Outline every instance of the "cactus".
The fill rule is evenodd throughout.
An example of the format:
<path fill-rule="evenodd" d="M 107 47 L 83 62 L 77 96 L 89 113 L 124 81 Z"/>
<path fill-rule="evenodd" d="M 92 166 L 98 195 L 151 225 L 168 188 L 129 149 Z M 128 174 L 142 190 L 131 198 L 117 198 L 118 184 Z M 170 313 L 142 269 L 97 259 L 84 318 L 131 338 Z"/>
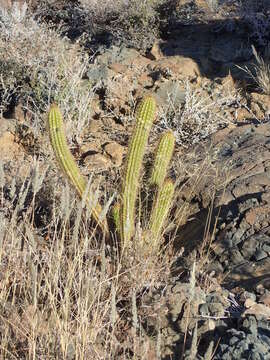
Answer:
<path fill-rule="evenodd" d="M 150 184 L 158 186 L 160 188 L 162 185 L 166 176 L 168 166 L 173 154 L 175 143 L 175 137 L 172 131 L 167 131 L 167 132 L 163 134 L 159 143 L 156 153 L 156 155 L 151 176 L 150 180 Z"/>
<path fill-rule="evenodd" d="M 155 113 L 156 105 L 154 98 L 150 97 L 146 97 L 139 106 L 136 118 L 136 124 L 132 138 L 129 147 L 126 166 L 122 188 L 121 222 L 121 239 L 123 248 L 125 248 L 129 242 L 134 232 L 135 214 L 135 207 L 138 189 L 140 173 L 142 165 L 142 162 L 146 146 L 153 121 Z"/>
<path fill-rule="evenodd" d="M 86 178 L 81 175 L 79 168 L 76 163 L 68 147 L 65 135 L 64 133 L 62 116 L 59 109 L 57 105 L 53 104 L 50 109 L 48 119 L 50 139 L 57 161 L 64 173 L 68 178 L 76 189 L 82 199 L 87 187 L 87 183 Z M 97 204 L 95 207 L 91 208 L 91 215 L 95 221 L 106 235 L 108 234 L 108 228 L 106 220 L 101 220 L 100 218 L 102 211 L 100 204 Z M 89 194 L 87 199 L 90 204 L 93 203 L 93 199 L 91 198 L 91 194 Z"/>
<path fill-rule="evenodd" d="M 157 194 L 152 211 L 149 225 L 151 240 L 151 245 L 155 250 L 157 243 L 158 239 L 164 226 L 165 221 L 167 217 L 172 204 L 172 200 L 174 192 L 174 182 L 170 179 L 166 179 Z"/>
<path fill-rule="evenodd" d="M 114 206 L 112 210 L 112 216 L 121 239 L 122 251 L 126 249 L 134 233 L 135 225 L 135 208 L 139 186 L 142 163 L 150 131 L 153 123 L 156 107 L 156 103 L 153 97 L 148 96 L 141 103 L 136 114 L 136 122 L 134 131 L 129 146 L 122 186 L 121 201 Z M 166 172 L 174 150 L 175 140 L 173 133 L 169 131 L 162 136 L 158 147 L 150 181 L 150 184 L 158 186 L 150 218 L 148 230 L 148 235 L 150 232 L 151 245 L 153 249 L 157 249 L 158 239 L 164 227 L 164 223 L 168 215 L 171 206 L 174 190 L 174 183 L 170 180 L 165 180 Z M 57 105 L 52 105 L 49 114 L 48 119 L 50 138 L 53 149 L 58 162 L 61 168 L 76 189 L 82 199 L 87 191 L 87 181 L 81 174 L 79 169 L 68 147 L 63 127 L 63 122 L 62 117 Z M 106 219 L 102 220 L 102 209 L 99 203 L 93 209 L 89 206 L 93 204 L 93 196 L 87 193 L 86 198 L 93 218 L 106 235 L 110 235 Z"/>

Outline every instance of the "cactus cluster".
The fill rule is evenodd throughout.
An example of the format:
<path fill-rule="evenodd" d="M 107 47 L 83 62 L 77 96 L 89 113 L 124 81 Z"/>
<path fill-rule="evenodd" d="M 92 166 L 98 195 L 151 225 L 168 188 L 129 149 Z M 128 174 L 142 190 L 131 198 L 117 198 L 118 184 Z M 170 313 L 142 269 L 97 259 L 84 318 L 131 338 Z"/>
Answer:
<path fill-rule="evenodd" d="M 130 142 L 123 182 L 122 199 L 120 211 L 120 230 L 121 240 L 123 248 L 127 247 L 134 233 L 135 221 L 135 208 L 139 184 L 142 162 L 152 124 L 154 119 L 156 107 L 156 103 L 153 97 L 146 97 L 140 105 L 137 112 L 135 128 Z M 166 179 L 167 170 L 173 153 L 175 143 L 175 138 L 173 132 L 167 131 L 161 138 L 159 145 L 157 149 L 151 176 L 149 183 L 151 186 L 155 186 L 155 199 L 149 223 L 149 230 L 145 232 L 145 236 L 150 236 L 153 249 L 157 248 L 157 241 L 160 235 L 171 207 L 174 190 L 174 185 L 171 179 Z"/>
<path fill-rule="evenodd" d="M 119 202 L 113 207 L 112 212 L 114 221 L 120 235 L 122 251 L 130 245 L 135 230 L 136 212 L 136 204 L 140 182 L 141 170 L 144 156 L 151 128 L 154 120 L 156 108 L 156 103 L 153 97 L 148 96 L 144 98 L 137 110 L 136 117 L 136 122 L 132 137 L 129 145 Z M 175 144 L 175 139 L 172 132 L 168 131 L 163 134 L 157 148 L 151 176 L 149 182 L 149 186 L 154 187 L 155 197 L 149 223 L 149 227 L 145 232 L 145 237 L 150 236 L 153 249 L 157 248 L 158 242 L 171 206 L 174 192 L 174 184 L 172 180 L 166 178 L 167 171 L 173 152 Z M 50 138 L 53 149 L 57 160 L 61 168 L 76 189 L 81 198 L 85 194 L 87 186 L 87 181 L 81 174 L 79 169 L 68 147 L 63 127 L 63 122 L 61 114 L 57 106 L 53 104 L 50 109 L 48 118 Z M 92 217 L 99 226 L 106 236 L 109 234 L 108 224 L 106 219 L 101 219 L 102 208 L 100 204 L 93 205 L 93 197 L 90 192 L 87 196 L 87 202 L 91 210 Z"/>

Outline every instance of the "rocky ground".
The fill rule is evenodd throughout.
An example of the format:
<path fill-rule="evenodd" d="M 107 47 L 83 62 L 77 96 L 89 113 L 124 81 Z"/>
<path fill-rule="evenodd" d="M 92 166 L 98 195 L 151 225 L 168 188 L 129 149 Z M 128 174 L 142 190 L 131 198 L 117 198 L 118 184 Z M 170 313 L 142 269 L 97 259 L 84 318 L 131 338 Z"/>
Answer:
<path fill-rule="evenodd" d="M 147 48 L 136 46 L 136 41 L 131 45 L 112 36 L 111 44 L 105 44 L 104 37 L 79 38 L 84 52 L 94 51 L 81 76 L 80 86 L 94 88 L 91 100 L 91 120 L 76 133 L 70 121 L 67 130 L 74 154 L 84 174 L 92 177 L 108 195 L 113 193 L 119 181 L 130 135 L 133 127 L 133 113 L 136 102 L 146 94 L 154 94 L 159 110 L 149 145 L 152 150 L 162 130 L 173 129 L 177 143 L 170 175 L 177 181 L 177 193 L 169 224 L 164 237 L 174 259 L 167 278 L 155 283 L 153 287 L 143 286 L 135 295 L 143 342 L 149 346 L 145 354 L 141 343 L 136 359 L 270 359 L 270 134 L 270 95 L 251 78 L 247 72 L 257 60 L 250 45 L 254 44 L 262 57 L 264 48 L 269 45 L 269 24 L 263 21 L 270 10 L 263 1 L 254 11 L 257 27 L 251 21 L 252 17 L 231 16 L 240 7 L 237 1 L 225 1 L 219 12 L 209 5 L 217 2 L 203 1 L 179 1 L 167 23 L 163 22 L 159 36 L 155 35 Z M 12 196 L 33 170 L 33 162 L 50 175 L 45 177 L 43 193 L 38 196 L 32 225 L 42 245 L 50 232 L 44 230 L 54 215 L 49 203 L 56 184 L 54 167 L 46 166 L 51 156 L 45 127 L 34 121 L 35 102 L 26 104 L 25 84 L 17 74 L 17 94 L 6 101 L 3 85 L 1 89 L 2 115 L 0 122 L 1 196 L 1 215 L 5 223 L 13 224 L 12 209 L 17 207 L 12 201 Z M 61 1 L 42 7 L 33 1 L 28 7 L 44 21 L 51 21 L 55 27 L 60 12 L 65 24 L 65 32 L 72 41 L 76 41 L 75 26 L 68 17 L 73 5 Z M 100 359 L 118 358 L 131 359 L 134 350 L 98 355 Z M 119 313 L 126 313 L 125 297 L 116 304 Z M 58 358 L 72 359 L 85 357 L 75 357 L 73 349 Z M 36 102 L 38 92 L 29 78 L 27 89 L 31 88 Z M 24 210 L 17 220 L 19 225 L 28 212 Z M 44 109 L 40 106 L 40 116 L 46 117 L 46 99 Z M 87 37 L 82 19 L 82 28 L 76 27 Z M 116 340 L 125 343 L 127 338 L 123 335 Z M 31 358 L 26 356 L 16 352 L 16 358 Z M 1 63 L 3 84 L 5 66 Z M 26 207 L 32 202 L 25 197 Z M 72 106 L 66 105 L 68 110 L 73 111 Z M 5 269 L 5 260 L 0 268 Z"/>

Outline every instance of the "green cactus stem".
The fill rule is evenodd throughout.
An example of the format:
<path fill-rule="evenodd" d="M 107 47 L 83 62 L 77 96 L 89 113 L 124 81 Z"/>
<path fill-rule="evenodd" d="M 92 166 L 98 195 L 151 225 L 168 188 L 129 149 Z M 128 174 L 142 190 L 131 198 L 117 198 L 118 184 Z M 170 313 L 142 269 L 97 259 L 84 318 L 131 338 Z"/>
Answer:
<path fill-rule="evenodd" d="M 151 240 L 151 247 L 152 245 L 154 250 L 159 242 L 158 241 L 165 224 L 167 218 L 172 205 L 172 201 L 174 193 L 175 185 L 171 179 L 166 179 L 163 183 L 162 187 L 159 190 L 156 196 L 151 214 L 149 225 Z"/>
<path fill-rule="evenodd" d="M 57 161 L 64 173 L 71 182 L 77 191 L 80 197 L 82 198 L 87 187 L 87 182 L 85 177 L 81 175 L 79 168 L 76 163 L 68 147 L 66 138 L 65 136 L 63 122 L 61 113 L 57 105 L 53 104 L 49 111 L 48 120 L 50 139 Z M 91 215 L 95 221 L 106 235 L 108 234 L 108 228 L 106 219 L 102 220 L 100 218 L 102 211 L 101 205 L 97 204 L 95 207 L 91 208 Z M 93 199 L 89 193 L 88 198 L 89 207 L 93 203 Z"/>
<path fill-rule="evenodd" d="M 136 124 L 130 143 L 127 156 L 126 165 L 122 187 L 121 223 L 121 238 L 123 249 L 127 246 L 134 232 L 135 224 L 135 206 L 136 202 L 142 162 L 149 135 L 153 122 L 155 113 L 156 105 L 154 98 L 149 96 L 149 97 L 144 98 L 138 109 L 136 117 Z"/>
<path fill-rule="evenodd" d="M 151 176 L 150 180 L 150 184 L 152 185 L 156 185 L 159 187 L 161 187 L 165 179 L 168 167 L 173 154 L 175 143 L 175 137 L 172 131 L 169 130 L 163 134 L 160 140 L 159 144 L 157 148 L 155 159 Z"/>

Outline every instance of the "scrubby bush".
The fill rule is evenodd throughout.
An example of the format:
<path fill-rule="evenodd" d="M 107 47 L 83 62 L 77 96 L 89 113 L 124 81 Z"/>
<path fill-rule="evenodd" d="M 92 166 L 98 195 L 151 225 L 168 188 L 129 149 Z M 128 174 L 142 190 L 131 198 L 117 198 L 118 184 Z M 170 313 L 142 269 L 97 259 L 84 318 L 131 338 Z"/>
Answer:
<path fill-rule="evenodd" d="M 83 80 L 89 61 L 87 54 L 83 53 L 77 44 L 71 44 L 69 40 L 61 38 L 60 32 L 40 23 L 28 12 L 26 7 L 19 8 L 15 5 L 9 10 L 0 10 L 0 51 L 2 56 L 1 60 L 0 95 L 2 102 L 2 112 L 6 111 L 20 100 L 24 108 L 31 113 L 33 128 L 40 132 L 44 128 L 44 124 L 41 120 L 51 102 L 56 101 L 61 105 L 65 112 L 68 123 L 68 134 L 78 139 L 82 128 L 89 122 L 89 110 L 93 95 L 93 89 L 91 83 Z M 76 120 L 76 126 L 73 125 Z"/>
<path fill-rule="evenodd" d="M 116 45 L 120 43 L 126 46 L 134 47 L 143 52 L 151 47 L 159 31 L 159 14 L 157 11 L 158 6 L 166 1 L 162 0 L 153 0 L 149 1 L 141 0 L 120 0 L 114 1 L 108 0 L 100 2 L 100 1 L 93 0 L 91 1 L 81 1 L 75 5 L 73 2 L 66 2 L 63 6 L 59 8 L 47 1 L 43 1 L 38 11 L 38 16 L 45 20 L 57 24 L 61 22 L 63 26 L 62 31 L 70 38 L 75 39 L 83 35 L 84 40 L 84 45 L 89 48 L 93 52 L 97 51 L 101 45 L 105 46 Z"/>

